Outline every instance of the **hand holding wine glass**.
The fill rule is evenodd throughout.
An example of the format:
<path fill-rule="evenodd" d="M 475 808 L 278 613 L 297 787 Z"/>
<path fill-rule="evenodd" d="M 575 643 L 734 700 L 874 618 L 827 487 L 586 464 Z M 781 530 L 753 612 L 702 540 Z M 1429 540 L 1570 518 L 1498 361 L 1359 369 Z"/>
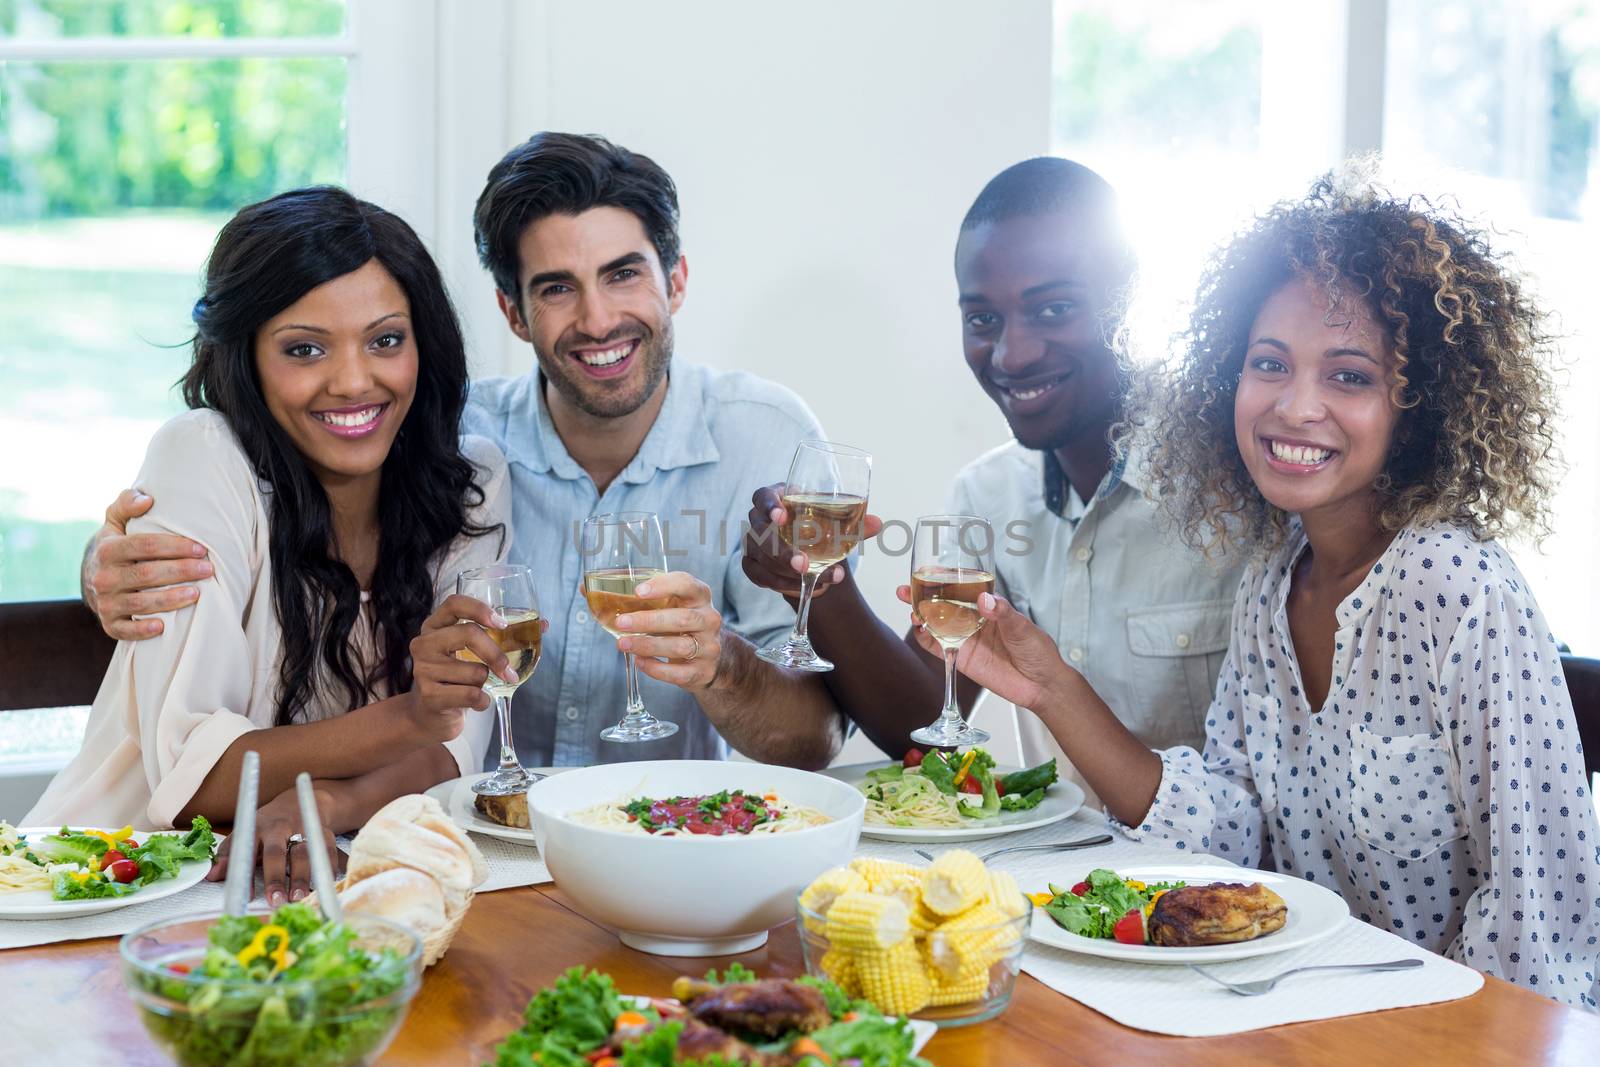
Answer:
<path fill-rule="evenodd" d="M 843 561 L 862 539 L 870 486 L 871 454 L 851 446 L 819 441 L 804 441 L 798 446 L 780 496 L 785 522 L 778 527 L 778 535 L 787 546 L 806 557 L 808 567 L 801 579 L 795 626 L 783 643 L 759 651 L 758 656 L 769 662 L 804 671 L 823 672 L 832 670 L 834 664 L 816 654 L 807 632 L 809 608 L 819 575 Z"/>
<path fill-rule="evenodd" d="M 538 664 L 542 645 L 543 626 L 530 569 L 519 565 L 498 564 L 461 572 L 457 579 L 457 595 L 481 601 L 494 614 L 487 623 L 461 620 L 462 627 L 480 627 L 480 633 L 489 643 L 470 633 L 453 655 L 468 664 L 482 664 L 485 675 L 481 685 L 494 699 L 500 730 L 500 763 L 494 774 L 473 784 L 474 791 L 484 795 L 503 796 L 526 792 L 529 786 L 544 776 L 530 773 L 519 764 L 515 751 L 509 712 L 511 698 L 517 688 L 533 674 Z M 492 665 L 503 659 L 505 667 L 498 672 Z"/>
<path fill-rule="evenodd" d="M 612 636 L 622 638 L 627 632 L 617 626 L 618 615 L 660 611 L 673 607 L 673 598 L 650 589 L 651 596 L 640 595 L 640 585 L 653 585 L 667 573 L 663 540 L 657 515 L 645 512 L 622 512 L 593 516 L 585 521 L 579 546 L 584 560 L 583 592 L 595 621 Z M 627 689 L 627 704 L 622 721 L 600 732 L 601 739 L 629 743 L 672 737 L 678 730 L 678 724 L 655 719 L 645 708 L 639 688 L 634 652 L 623 650 Z"/>
<path fill-rule="evenodd" d="M 939 748 L 978 744 L 990 739 L 986 731 L 973 727 L 963 719 L 955 695 L 955 660 L 960 646 L 980 630 L 985 621 L 977 605 L 980 596 L 994 592 L 993 530 L 985 520 L 974 516 L 939 515 L 920 518 L 915 529 L 909 598 L 924 647 L 930 637 L 937 646 L 945 667 L 945 703 L 937 721 L 910 734 L 912 741 Z"/>
<path fill-rule="evenodd" d="M 976 602 L 984 625 L 961 645 L 956 658 L 956 670 L 988 691 L 1025 709 L 1036 710 L 1043 706 L 1049 694 L 1063 690 L 1065 674 L 1070 671 L 1053 639 L 1001 596 L 984 594 Z M 914 632 L 919 645 L 932 655 L 942 657 L 945 650 L 938 640 L 919 625 Z M 897 596 L 908 605 L 912 603 L 911 586 L 898 587 Z"/>

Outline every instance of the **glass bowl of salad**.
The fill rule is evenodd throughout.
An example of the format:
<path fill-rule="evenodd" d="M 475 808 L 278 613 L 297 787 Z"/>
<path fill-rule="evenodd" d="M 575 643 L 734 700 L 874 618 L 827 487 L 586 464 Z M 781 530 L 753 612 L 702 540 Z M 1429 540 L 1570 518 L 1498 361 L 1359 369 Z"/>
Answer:
<path fill-rule="evenodd" d="M 338 1067 L 375 1062 L 399 1028 L 421 981 L 421 942 L 405 927 L 372 915 L 349 915 L 342 924 L 329 923 L 314 907 L 299 903 L 240 916 L 205 915 L 150 923 L 124 936 L 120 948 L 124 982 L 151 1034 L 185 1067 L 284 1065 Z"/>
<path fill-rule="evenodd" d="M 907 909 L 912 919 L 903 933 L 897 912 L 862 917 L 848 933 L 841 928 L 839 915 L 812 910 L 803 900 L 798 904 L 798 931 L 808 974 L 830 979 L 850 995 L 870 1001 L 888 1016 L 904 1015 L 945 1027 L 964 1026 L 997 1017 L 1010 1005 L 1032 913 L 1032 903 L 1024 898 L 1005 915 L 980 906 L 963 915 L 933 917 L 925 910 Z"/>

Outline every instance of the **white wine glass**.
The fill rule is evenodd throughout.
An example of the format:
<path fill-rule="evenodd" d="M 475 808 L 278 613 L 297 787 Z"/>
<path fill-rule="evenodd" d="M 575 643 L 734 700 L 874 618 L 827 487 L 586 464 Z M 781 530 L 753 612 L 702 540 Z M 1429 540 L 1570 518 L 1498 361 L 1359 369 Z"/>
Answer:
<path fill-rule="evenodd" d="M 526 771 L 516 756 L 510 718 L 510 700 L 519 686 L 533 675 L 540 659 L 543 627 L 531 571 L 527 567 L 513 564 L 499 564 L 461 571 L 455 585 L 458 593 L 481 601 L 507 622 L 504 628 L 482 627 L 507 657 L 517 681 L 508 681 L 490 671 L 483 687 L 494 700 L 500 735 L 500 759 L 497 771 L 473 784 L 474 792 L 497 797 L 522 793 L 545 776 Z M 473 652 L 464 649 L 457 652 L 459 659 L 481 662 Z"/>
<path fill-rule="evenodd" d="M 872 455 L 852 446 L 822 441 L 803 441 L 797 448 L 780 498 L 788 520 L 778 529 L 778 536 L 792 549 L 805 554 L 809 565 L 801 580 L 801 590 L 794 627 L 784 642 L 758 651 L 760 658 L 785 667 L 814 672 L 832 671 L 834 664 L 816 654 L 807 632 L 809 610 L 816 581 L 823 572 L 844 560 L 861 542 L 870 486 Z"/>
<path fill-rule="evenodd" d="M 641 584 L 664 575 L 667 571 L 662 533 L 656 514 L 647 512 L 621 512 L 593 516 L 585 521 L 580 548 L 584 558 L 583 592 L 593 618 L 605 631 L 618 639 L 626 634 L 615 625 L 618 615 L 673 607 L 674 598 L 667 596 L 640 597 L 634 590 Z M 640 692 L 634 654 L 624 652 L 628 702 L 623 720 L 600 733 L 603 740 L 628 743 L 649 741 L 672 736 L 680 729 L 676 723 L 656 719 L 645 708 Z"/>
<path fill-rule="evenodd" d="M 936 748 L 980 744 L 990 739 L 989 733 L 964 721 L 956 699 L 955 662 L 960 646 L 984 625 L 977 603 L 980 594 L 994 592 L 993 531 L 988 522 L 975 516 L 936 515 L 919 518 L 915 529 L 911 569 L 911 596 L 914 621 L 941 646 L 945 671 L 945 695 L 942 713 L 932 724 L 910 733 L 914 742 Z"/>

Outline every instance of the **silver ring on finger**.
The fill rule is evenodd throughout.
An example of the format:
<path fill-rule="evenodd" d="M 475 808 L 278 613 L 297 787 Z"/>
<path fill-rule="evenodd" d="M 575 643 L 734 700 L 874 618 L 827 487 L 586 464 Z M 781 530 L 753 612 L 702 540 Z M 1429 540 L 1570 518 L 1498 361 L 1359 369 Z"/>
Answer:
<path fill-rule="evenodd" d="M 294 833 L 289 836 L 286 843 L 286 850 L 290 850 L 296 845 L 305 844 L 306 839 L 302 833 Z"/>
<path fill-rule="evenodd" d="M 693 649 L 689 655 L 685 658 L 685 662 L 691 661 L 699 657 L 702 651 L 702 648 L 697 636 L 691 633 L 685 635 L 690 639 L 693 644 Z"/>

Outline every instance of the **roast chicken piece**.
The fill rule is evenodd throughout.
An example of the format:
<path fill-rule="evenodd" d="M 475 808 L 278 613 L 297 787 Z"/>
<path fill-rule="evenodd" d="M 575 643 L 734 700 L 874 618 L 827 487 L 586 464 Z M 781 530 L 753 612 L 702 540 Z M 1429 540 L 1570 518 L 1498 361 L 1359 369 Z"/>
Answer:
<path fill-rule="evenodd" d="M 519 829 L 531 829 L 531 825 L 526 792 L 502 796 L 475 794 L 474 808 L 487 819 L 498 824 Z"/>
<path fill-rule="evenodd" d="M 684 1028 L 679 1035 L 677 1049 L 679 1058 L 686 1060 L 700 1060 L 716 1055 L 733 1062 L 767 1067 L 769 1060 L 767 1056 L 743 1042 L 715 1027 L 690 1018 L 682 1020 Z"/>
<path fill-rule="evenodd" d="M 813 987 L 785 979 L 767 979 L 718 987 L 687 978 L 679 978 L 673 984 L 673 994 L 686 1004 L 694 1017 L 705 1023 L 742 1032 L 775 1037 L 794 1031 L 807 1033 L 828 1025 L 833 1020 L 823 995 Z"/>
<path fill-rule="evenodd" d="M 1203 946 L 1247 941 L 1275 932 L 1283 927 L 1287 918 L 1287 905 L 1280 896 L 1262 884 L 1220 883 L 1208 885 L 1188 886 L 1168 891 L 1157 898 L 1148 922 L 1149 937 L 1152 944 L 1173 947 Z"/>

